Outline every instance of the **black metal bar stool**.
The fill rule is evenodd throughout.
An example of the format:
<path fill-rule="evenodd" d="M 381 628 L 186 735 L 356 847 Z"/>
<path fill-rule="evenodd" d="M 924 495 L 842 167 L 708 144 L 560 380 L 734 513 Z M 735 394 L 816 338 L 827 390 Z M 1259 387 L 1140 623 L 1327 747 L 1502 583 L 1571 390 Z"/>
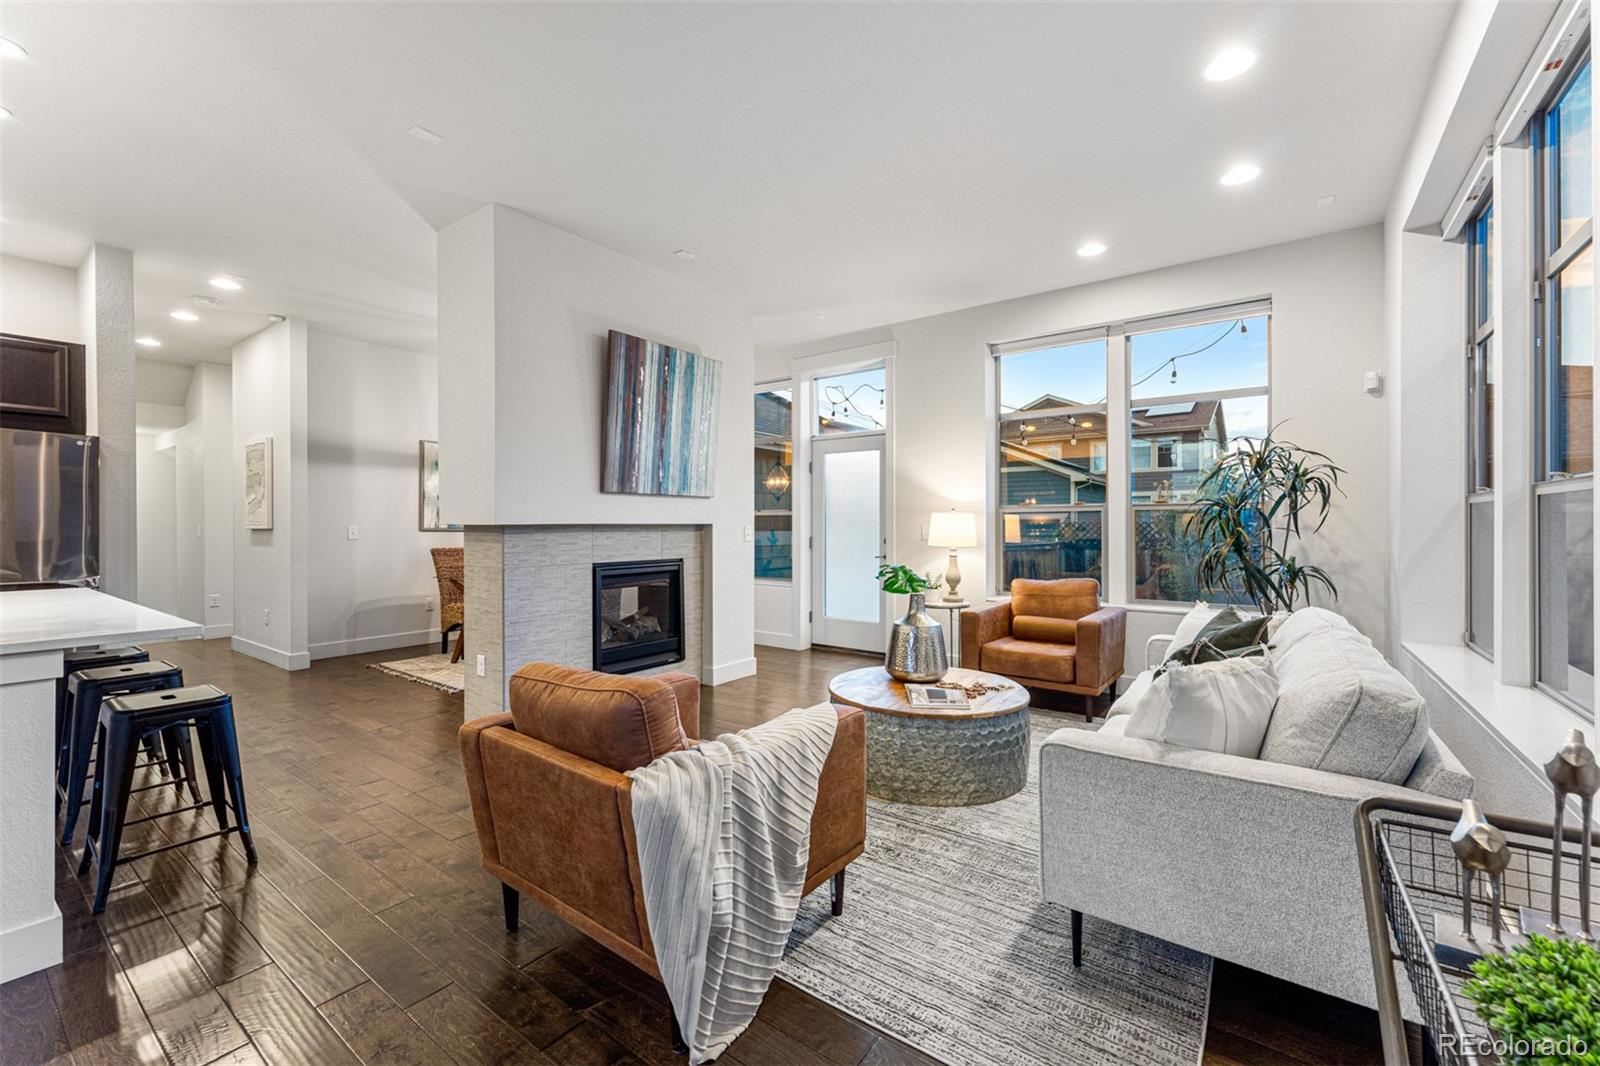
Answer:
<path fill-rule="evenodd" d="M 99 744 L 86 843 L 77 873 L 87 873 L 92 860 L 98 861 L 93 913 L 103 913 L 116 864 L 208 839 L 240 833 L 250 865 L 257 861 L 249 826 L 230 696 L 213 685 L 202 685 L 111 697 L 102 704 L 98 725 Z M 140 739 L 154 732 L 187 731 L 191 726 L 197 736 L 207 781 L 210 800 L 129 821 L 126 815 Z M 219 830 L 129 855 L 119 854 L 124 826 L 213 807 Z M 236 824 L 229 826 L 228 810 L 231 806 Z"/>
<path fill-rule="evenodd" d="M 157 660 L 83 670 L 69 676 L 66 731 L 69 750 L 65 776 L 57 785 L 57 808 L 63 812 L 61 844 L 70 845 L 83 803 L 89 765 L 95 742 L 97 722 L 103 700 L 111 696 L 182 687 L 182 670 L 167 661 Z M 152 753 L 152 765 L 168 773 L 180 794 L 186 781 L 195 800 L 199 798 L 187 732 L 160 735 L 165 750 Z M 148 751 L 159 737 L 152 734 Z"/>
<path fill-rule="evenodd" d="M 70 649 L 64 652 L 63 675 L 56 680 L 56 710 L 57 786 L 58 790 L 65 784 L 70 752 L 70 733 L 67 728 L 68 700 L 68 677 L 81 670 L 149 661 L 149 653 L 138 646 L 120 647 L 94 647 Z"/>

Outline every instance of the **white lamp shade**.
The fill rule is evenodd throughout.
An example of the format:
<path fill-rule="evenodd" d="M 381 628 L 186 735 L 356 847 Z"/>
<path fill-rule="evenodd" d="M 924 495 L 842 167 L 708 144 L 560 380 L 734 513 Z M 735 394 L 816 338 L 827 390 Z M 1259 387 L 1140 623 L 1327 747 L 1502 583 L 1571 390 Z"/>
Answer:
<path fill-rule="evenodd" d="M 933 547 L 956 548 L 968 548 L 978 546 L 976 514 L 969 512 L 951 511 L 932 513 L 929 524 L 928 544 Z"/>

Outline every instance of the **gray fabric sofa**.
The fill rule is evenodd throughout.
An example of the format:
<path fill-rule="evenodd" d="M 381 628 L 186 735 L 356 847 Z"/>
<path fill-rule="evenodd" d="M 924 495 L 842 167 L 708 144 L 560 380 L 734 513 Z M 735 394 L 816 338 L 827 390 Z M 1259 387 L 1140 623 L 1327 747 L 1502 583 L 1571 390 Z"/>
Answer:
<path fill-rule="evenodd" d="M 1373 1006 L 1375 999 L 1356 851 L 1354 812 L 1361 800 L 1374 796 L 1459 800 L 1470 794 L 1473 779 L 1429 728 L 1420 697 L 1363 636 L 1337 615 L 1308 607 L 1285 622 L 1271 654 L 1281 689 L 1263 750 L 1309 765 L 1236 757 L 1123 736 L 1129 718 L 1117 710 L 1150 679 L 1150 669 L 1137 678 L 1098 732 L 1064 728 L 1047 739 L 1040 753 L 1041 872 L 1043 900 L 1131 928 L 1354 1002 Z M 1320 767 L 1348 768 L 1369 759 L 1370 778 Z M 1406 766 L 1396 766 L 1396 752 L 1407 747 Z M 1084 965 L 1093 966 L 1093 943 L 1085 949 Z"/>

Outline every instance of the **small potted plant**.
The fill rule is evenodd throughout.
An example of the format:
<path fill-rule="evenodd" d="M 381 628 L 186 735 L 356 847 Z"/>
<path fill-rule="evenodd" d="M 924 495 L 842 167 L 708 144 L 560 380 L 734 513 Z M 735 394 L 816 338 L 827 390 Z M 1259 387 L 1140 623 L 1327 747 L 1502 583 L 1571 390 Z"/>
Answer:
<path fill-rule="evenodd" d="M 1600 1066 L 1600 954 L 1593 946 L 1572 938 L 1550 939 L 1536 934 L 1505 956 L 1488 954 L 1472 965 L 1474 976 L 1462 990 L 1475 1005 L 1481 1018 L 1507 1047 L 1505 1061 L 1516 1064 L 1574 1064 Z"/>
<path fill-rule="evenodd" d="M 925 577 L 906 565 L 881 565 L 877 574 L 881 589 L 890 594 L 910 596 L 908 612 L 892 626 L 885 664 L 886 671 L 895 679 L 905 682 L 935 682 L 948 670 L 948 658 L 941 624 L 926 612 L 925 592 L 940 587 L 941 580 L 931 576 Z"/>

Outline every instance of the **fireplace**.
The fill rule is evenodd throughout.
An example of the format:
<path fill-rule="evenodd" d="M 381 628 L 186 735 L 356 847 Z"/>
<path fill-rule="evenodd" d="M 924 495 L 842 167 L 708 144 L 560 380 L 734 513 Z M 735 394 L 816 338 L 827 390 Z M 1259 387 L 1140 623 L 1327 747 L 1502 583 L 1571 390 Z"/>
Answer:
<path fill-rule="evenodd" d="M 683 582 L 683 559 L 601 563 L 593 564 L 593 668 L 598 671 L 622 674 L 685 660 Z"/>

